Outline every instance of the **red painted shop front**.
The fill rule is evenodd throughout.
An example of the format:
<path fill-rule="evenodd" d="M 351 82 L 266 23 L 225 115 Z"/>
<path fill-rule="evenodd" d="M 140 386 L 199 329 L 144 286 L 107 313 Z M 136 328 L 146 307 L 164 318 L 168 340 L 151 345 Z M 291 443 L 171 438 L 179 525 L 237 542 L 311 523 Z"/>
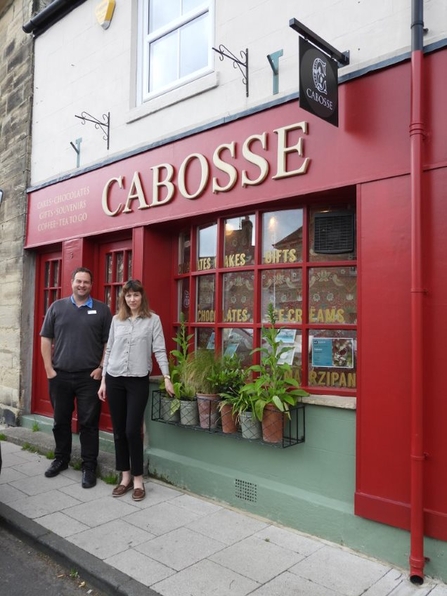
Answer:
<path fill-rule="evenodd" d="M 358 515 L 403 528 L 409 528 L 410 476 L 410 314 L 411 292 L 410 261 L 410 63 L 404 63 L 342 84 L 339 90 L 340 120 L 338 129 L 301 110 L 295 100 L 151 149 L 30 192 L 26 247 L 39 255 L 36 285 L 36 321 L 41 321 L 49 299 L 42 298 L 48 291 L 53 298 L 70 293 L 70 273 L 75 266 L 88 265 L 95 271 L 95 297 L 108 300 L 113 309 L 118 284 L 129 275 L 143 279 L 153 307 L 163 319 L 167 339 L 173 335 L 178 318 L 179 279 L 191 272 L 179 268 L 179 237 L 187 231 L 227 218 L 253 218 L 261 231 L 263 212 L 300 208 L 306 219 L 318 206 L 347 207 L 356 213 L 357 318 L 346 322 L 348 331 L 356 331 L 356 387 L 347 383 L 331 389 L 311 382 L 310 367 L 304 369 L 303 382 L 310 392 L 357 396 L 357 471 L 355 511 Z M 447 222 L 445 195 L 447 184 L 447 115 L 444 108 L 445 84 L 435 76 L 426 76 L 425 107 L 427 136 L 424 161 L 423 266 L 427 291 L 424 304 L 424 422 L 426 457 L 424 472 L 424 501 L 427 535 L 447 540 L 447 435 L 443 428 L 447 416 L 442 363 L 447 326 L 446 308 Z M 35 356 L 33 410 L 49 415 L 39 356 Z M 425 57 L 426 73 L 444 72 L 447 66 L 447 52 L 439 51 Z M 302 246 L 306 246 L 313 226 L 303 227 Z M 318 319 L 303 324 L 303 339 L 311 326 L 318 329 Z M 311 298 L 308 292 L 301 309 L 310 313 Z M 53 288 L 55 261 L 61 276 Z M 304 255 L 300 264 L 306 270 L 313 268 Z M 262 267 L 253 254 L 254 274 Z M 263 296 L 254 295 L 254 308 L 258 308 Z M 191 252 L 198 247 L 192 231 Z M 190 297 L 192 305 L 197 297 L 193 288 Z M 278 268 L 287 267 L 278 256 Z M 254 252 L 263 250 L 255 240 Z M 236 268 L 246 264 L 234 261 Z M 341 261 L 340 270 L 349 264 Z M 34 340 L 37 347 L 38 328 Z"/>

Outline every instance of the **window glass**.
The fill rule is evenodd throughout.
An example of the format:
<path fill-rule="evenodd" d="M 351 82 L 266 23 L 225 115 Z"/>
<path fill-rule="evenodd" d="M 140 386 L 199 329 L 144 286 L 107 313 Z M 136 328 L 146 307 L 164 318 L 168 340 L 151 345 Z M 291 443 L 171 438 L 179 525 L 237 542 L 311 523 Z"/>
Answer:
<path fill-rule="evenodd" d="M 255 219 L 253 215 L 246 215 L 246 216 L 228 219 L 224 223 L 224 261 L 223 265 L 226 269 L 254 264 L 255 254 L 254 255 L 255 233 Z"/>
<path fill-rule="evenodd" d="M 302 379 L 302 335 L 300 331 L 293 328 L 281 327 L 276 340 L 279 341 L 281 345 L 281 349 L 285 348 L 281 358 L 281 363 L 288 363 L 292 368 L 292 375 L 301 385 Z M 268 345 L 264 343 L 262 345 L 268 349 Z"/>
<path fill-rule="evenodd" d="M 151 43 L 149 48 L 150 54 L 150 76 L 149 83 L 150 89 L 158 89 L 167 86 L 178 78 L 178 66 L 177 62 L 178 50 L 178 33 L 174 32 L 159 39 Z"/>
<path fill-rule="evenodd" d="M 264 213 L 262 221 L 262 262 L 266 264 L 291 264 L 302 260 L 303 211 L 299 209 Z"/>
<path fill-rule="evenodd" d="M 356 389 L 357 343 L 355 331 L 332 330 L 311 330 L 309 338 L 309 364 L 308 383 L 310 387 L 324 387 L 350 389 Z"/>
<path fill-rule="evenodd" d="M 309 269 L 309 324 L 328 324 L 332 325 L 349 324 L 356 324 L 357 320 L 357 267 L 317 267 Z"/>
<path fill-rule="evenodd" d="M 179 29 L 179 47 L 179 78 L 185 77 L 206 67 L 208 63 L 208 55 L 209 39 L 207 22 L 209 15 L 203 15 Z"/>
<path fill-rule="evenodd" d="M 197 278 L 197 302 L 196 321 L 200 323 L 214 323 L 215 319 L 215 275 L 203 275 Z"/>
<path fill-rule="evenodd" d="M 196 349 L 204 349 L 215 350 L 215 331 L 211 328 L 197 328 L 197 334 Z"/>
<path fill-rule="evenodd" d="M 190 278 L 184 278 L 178 281 L 178 303 L 179 305 L 178 320 L 180 320 L 182 314 L 185 321 L 189 321 L 190 303 Z"/>
<path fill-rule="evenodd" d="M 217 239 L 217 224 L 213 224 L 199 228 L 198 233 L 198 257 L 196 267 L 198 271 L 203 271 L 215 268 Z"/>
<path fill-rule="evenodd" d="M 242 323 L 253 322 L 254 318 L 253 309 L 254 311 L 254 273 L 250 271 L 249 272 L 225 273 L 223 276 L 223 321 L 227 323 Z"/>
<path fill-rule="evenodd" d="M 211 69 L 212 23 L 210 12 L 212 0 L 140 0 L 142 13 L 140 38 L 139 83 L 141 101 L 145 101 L 152 94 L 171 89 L 177 85 L 187 82 L 195 76 L 202 76 L 206 69 Z"/>
<path fill-rule="evenodd" d="M 266 269 L 261 272 L 261 302 L 262 320 L 267 322 L 267 311 L 269 303 L 272 303 L 275 309 L 278 323 L 302 323 L 302 273 L 301 269 L 295 269 L 283 268 L 281 269 Z"/>
<path fill-rule="evenodd" d="M 253 348 L 253 330 L 249 328 L 225 328 L 223 331 L 223 339 L 222 354 L 231 356 L 235 354 L 239 357 L 243 366 L 250 366 L 252 363 L 252 359 L 251 352 Z"/>
<path fill-rule="evenodd" d="M 191 250 L 191 243 L 190 236 L 189 232 L 182 232 L 179 237 L 179 248 L 178 269 L 178 273 L 181 274 L 188 273 L 190 270 Z"/>

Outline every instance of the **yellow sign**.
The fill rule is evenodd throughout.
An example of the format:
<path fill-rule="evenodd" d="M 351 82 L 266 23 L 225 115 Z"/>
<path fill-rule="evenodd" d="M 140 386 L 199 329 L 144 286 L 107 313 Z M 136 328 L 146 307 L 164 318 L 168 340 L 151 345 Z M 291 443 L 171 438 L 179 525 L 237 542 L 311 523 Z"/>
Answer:
<path fill-rule="evenodd" d="M 108 29 L 111 23 L 116 3 L 115 0 L 102 0 L 98 6 L 97 6 L 95 11 L 96 17 L 99 23 L 103 29 Z"/>

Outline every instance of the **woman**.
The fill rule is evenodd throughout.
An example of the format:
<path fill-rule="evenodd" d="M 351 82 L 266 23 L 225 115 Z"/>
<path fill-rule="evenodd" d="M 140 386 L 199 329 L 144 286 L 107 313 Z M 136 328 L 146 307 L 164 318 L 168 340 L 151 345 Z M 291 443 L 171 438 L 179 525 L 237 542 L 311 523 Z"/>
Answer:
<path fill-rule="evenodd" d="M 143 448 L 142 427 L 145 408 L 147 404 L 149 392 L 149 378 L 152 368 L 152 352 L 164 376 L 166 391 L 171 395 L 175 394 L 169 375 L 169 367 L 160 317 L 151 311 L 145 291 L 139 280 L 129 280 L 124 285 L 120 294 L 118 312 L 113 318 L 103 364 L 103 375 L 98 395 L 103 402 L 107 397 L 113 425 L 116 457 L 116 469 L 122 473 L 120 482 L 111 493 L 115 497 L 122 496 L 132 489 L 132 499 L 139 502 L 145 498 L 145 490 L 143 482 Z"/>

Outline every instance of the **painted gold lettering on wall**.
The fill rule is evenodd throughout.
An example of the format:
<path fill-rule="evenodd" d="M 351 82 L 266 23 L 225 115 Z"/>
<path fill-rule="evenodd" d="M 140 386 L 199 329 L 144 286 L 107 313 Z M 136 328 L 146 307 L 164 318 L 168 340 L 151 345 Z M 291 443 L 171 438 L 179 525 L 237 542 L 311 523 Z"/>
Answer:
<path fill-rule="evenodd" d="M 198 310 L 197 313 L 197 322 L 214 322 L 215 320 L 215 311 L 213 310 Z"/>
<path fill-rule="evenodd" d="M 87 207 L 87 201 L 83 198 L 89 195 L 91 189 L 87 186 L 68 192 L 59 194 L 40 201 L 38 202 L 37 207 L 39 211 L 38 217 L 39 221 L 37 228 L 38 232 L 43 232 L 73 225 L 86 222 L 88 218 Z"/>
<path fill-rule="evenodd" d="M 265 252 L 263 258 L 265 264 L 288 263 L 293 263 L 297 261 L 297 254 L 296 249 L 288 249 L 278 250 L 274 250 Z"/>
<path fill-rule="evenodd" d="M 224 262 L 224 266 L 227 267 L 234 267 L 243 266 L 245 265 L 247 260 L 246 258 L 246 254 L 244 253 L 241 253 L 237 254 L 225 255 Z"/>
<path fill-rule="evenodd" d="M 169 163 L 157 164 L 148 168 L 152 175 L 152 181 L 147 182 L 141 172 L 135 172 L 126 195 L 126 181 L 123 175 L 111 178 L 105 183 L 102 194 L 102 209 L 106 215 L 113 217 L 152 207 L 162 206 L 174 200 L 177 195 L 188 200 L 196 200 L 205 193 L 210 184 L 213 193 L 227 193 L 234 189 L 239 180 L 242 188 L 260 185 L 266 180 L 274 166 L 272 159 L 266 152 L 271 149 L 269 139 L 276 139 L 276 172 L 271 176 L 271 180 L 279 180 L 284 178 L 306 174 L 310 163 L 310 157 L 305 156 L 304 136 L 308 134 L 308 124 L 304 121 L 274 130 L 275 136 L 267 132 L 251 135 L 240 144 L 234 141 L 220 145 L 214 150 L 211 159 L 201 153 L 193 153 L 185 157 L 178 168 Z M 150 188 L 152 193 L 151 198 L 146 194 Z M 245 164 L 251 165 L 250 170 Z"/>
<path fill-rule="evenodd" d="M 197 264 L 197 270 L 199 271 L 208 270 L 214 268 L 215 261 L 214 257 L 204 257 L 206 258 L 202 258 L 198 259 Z"/>
<path fill-rule="evenodd" d="M 228 309 L 224 317 L 224 322 L 238 322 L 242 323 L 250 321 L 251 317 L 247 309 Z"/>
<path fill-rule="evenodd" d="M 352 372 L 346 373 L 347 372 L 327 371 L 316 371 L 314 370 L 309 373 L 309 385 L 316 386 L 333 387 L 356 388 L 356 373 Z"/>

